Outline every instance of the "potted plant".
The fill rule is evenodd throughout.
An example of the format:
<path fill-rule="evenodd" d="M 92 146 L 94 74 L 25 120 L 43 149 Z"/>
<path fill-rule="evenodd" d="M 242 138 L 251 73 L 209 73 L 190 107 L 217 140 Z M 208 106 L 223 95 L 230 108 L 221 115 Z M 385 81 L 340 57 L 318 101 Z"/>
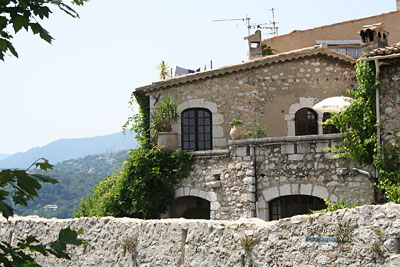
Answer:
<path fill-rule="evenodd" d="M 178 108 L 176 102 L 168 95 L 166 95 L 163 100 L 156 108 L 152 115 L 152 128 L 151 126 L 153 140 L 157 140 L 157 143 L 159 146 L 168 150 L 173 150 L 177 149 L 178 145 L 178 133 L 172 132 L 172 124 L 178 121 L 180 117 L 178 112 Z"/>
<path fill-rule="evenodd" d="M 230 136 L 231 136 L 233 140 L 236 140 L 241 138 L 242 136 L 242 127 L 243 121 L 241 120 L 233 120 L 231 124 Z"/>

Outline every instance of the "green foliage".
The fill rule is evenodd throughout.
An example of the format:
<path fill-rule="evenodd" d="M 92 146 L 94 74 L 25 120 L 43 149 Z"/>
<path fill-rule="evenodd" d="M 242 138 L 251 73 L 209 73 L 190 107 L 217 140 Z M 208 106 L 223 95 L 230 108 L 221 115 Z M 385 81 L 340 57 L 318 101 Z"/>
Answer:
<path fill-rule="evenodd" d="M 132 151 L 121 171 L 115 172 L 113 176 L 109 177 L 104 181 L 95 186 L 93 190 L 93 198 L 89 197 L 85 200 L 82 200 L 78 208 L 75 212 L 76 217 L 100 216 L 131 217 L 147 219 L 160 218 L 160 214 L 166 211 L 168 205 L 173 201 L 175 188 L 178 181 L 186 177 L 191 169 L 193 158 L 192 154 L 182 151 L 176 151 L 174 152 L 162 150 L 154 147 L 150 148 L 143 147 Z"/>
<path fill-rule="evenodd" d="M 147 98 L 140 94 L 133 94 L 140 106 L 140 110 L 141 114 L 129 118 L 127 123 L 124 125 L 125 129 L 134 129 L 140 138 L 140 146 L 137 150 L 132 150 L 124 165 L 121 170 L 115 171 L 113 175 L 107 178 L 94 187 L 93 192 L 93 197 L 88 196 L 87 200 L 81 200 L 79 207 L 75 209 L 75 217 L 104 216 L 127 217 L 133 217 L 146 219 L 159 218 L 162 213 L 166 211 L 168 205 L 173 201 L 175 186 L 180 180 L 188 176 L 194 160 L 193 154 L 183 151 L 169 151 L 161 150 L 155 146 L 148 136 L 149 130 L 149 121 L 150 115 Z M 177 114 L 176 104 L 172 99 L 167 96 L 159 106 L 167 105 L 167 107 L 157 109 L 155 113 L 159 112 L 158 117 L 163 118 L 170 122 L 173 121 Z M 167 110 L 173 108 L 173 112 Z"/>
<path fill-rule="evenodd" d="M 180 116 L 179 116 L 177 103 L 168 95 L 166 95 L 163 100 L 156 108 L 152 115 L 152 122 L 153 124 L 151 128 L 155 137 L 160 132 L 172 132 L 172 124 L 179 120 Z"/>
<path fill-rule="evenodd" d="M 354 208 L 358 206 L 359 205 L 359 201 L 357 201 L 351 206 L 345 204 L 341 198 L 339 201 L 340 202 L 335 202 L 325 199 L 324 200 L 327 207 L 326 209 L 316 210 L 318 211 L 312 211 L 313 214 L 317 213 L 321 213 L 337 211 L 337 210 L 347 208 Z"/>
<path fill-rule="evenodd" d="M 171 77 L 171 68 L 168 64 L 163 61 L 161 61 L 161 62 L 157 67 L 157 68 L 160 72 L 159 75 L 160 79 L 164 80 L 165 79 Z"/>
<path fill-rule="evenodd" d="M 39 196 L 32 201 L 28 203 L 28 206 L 19 206 L 16 213 L 21 216 L 32 215 L 37 215 L 41 217 L 50 218 L 54 217 L 59 218 L 70 218 L 74 216 L 74 206 L 79 205 L 80 199 L 84 196 L 91 194 L 92 188 L 106 177 L 112 174 L 115 169 L 126 159 L 130 152 L 126 150 L 124 151 L 112 152 L 94 155 L 90 155 L 79 159 L 73 159 L 55 164 L 53 169 L 46 171 L 48 175 L 58 180 L 58 184 L 52 185 L 45 183 L 41 183 L 42 188 L 38 192 Z M 45 205 L 58 205 L 57 210 L 44 210 Z M 31 173 L 46 174 L 42 171 L 32 170 Z"/>
<path fill-rule="evenodd" d="M 52 12 L 50 7 L 55 6 L 67 14 L 73 17 L 79 17 L 77 12 L 68 5 L 62 0 L 0 0 L 0 59 L 4 61 L 4 55 L 9 52 L 16 57 L 19 57 L 11 41 L 15 34 L 16 34 L 23 28 L 27 31 L 30 29 L 34 35 L 38 34 L 40 38 L 49 43 L 52 43 L 53 38 L 46 29 L 45 29 L 37 22 L 49 17 Z M 76 5 L 82 5 L 88 0 L 72 0 L 71 2 Z M 13 28 L 14 34 L 10 33 Z"/>
<path fill-rule="evenodd" d="M 232 126 L 238 126 L 243 124 L 243 121 L 241 120 L 233 120 L 231 123 Z"/>
<path fill-rule="evenodd" d="M 356 75 L 358 83 L 358 89 L 349 91 L 349 93 L 353 95 L 349 108 L 343 112 L 338 114 L 333 114 L 331 118 L 327 120 L 327 124 L 331 124 L 341 131 L 340 132 L 345 134 L 345 137 L 342 143 L 334 149 L 341 151 L 340 156 L 354 159 L 361 163 L 368 164 L 373 164 L 374 156 L 377 151 L 377 140 L 376 133 L 377 121 L 374 113 L 375 107 L 375 89 L 377 85 L 375 81 L 375 68 L 373 63 L 369 62 L 358 61 L 356 65 Z"/>
<path fill-rule="evenodd" d="M 82 234 L 82 230 L 77 232 L 68 228 L 60 230 L 58 239 L 48 244 L 43 244 L 34 236 L 29 236 L 24 239 L 19 239 L 16 247 L 11 246 L 8 242 L 0 241 L 0 265 L 5 266 L 39 266 L 31 256 L 33 252 L 38 252 L 45 256 L 52 254 L 58 258 L 71 259 L 66 252 L 67 245 L 76 245 L 87 244 L 87 241 L 77 238 L 78 234 Z M 33 167 L 35 167 L 45 171 L 54 167 L 44 159 L 39 159 L 32 164 L 27 170 L 11 170 L 7 169 L 0 172 L 0 188 L 5 188 L 0 190 L 0 212 L 7 219 L 14 214 L 15 209 L 6 203 L 7 198 L 11 193 L 13 204 L 26 206 L 28 201 L 38 196 L 38 191 L 41 187 L 41 183 L 50 183 L 54 184 L 58 181 L 40 174 L 33 174 L 28 171 Z M 27 249 L 30 253 L 25 253 Z"/>
<path fill-rule="evenodd" d="M 392 148 L 384 153 L 375 157 L 374 166 L 378 171 L 378 175 L 379 179 L 376 183 L 378 190 L 385 195 L 386 200 L 390 202 L 400 203 L 400 149 L 398 145 L 394 144 Z"/>
<path fill-rule="evenodd" d="M 267 136 L 266 129 L 266 127 L 261 125 L 256 121 L 253 126 L 252 130 L 247 131 L 244 133 L 244 137 L 249 138 L 262 138 Z"/>
<path fill-rule="evenodd" d="M 143 93 L 137 92 L 133 92 L 130 99 L 128 103 L 132 111 L 134 112 L 135 103 L 139 104 L 139 111 L 132 116 L 128 118 L 127 122 L 123 126 L 123 132 L 130 131 L 134 131 L 137 135 L 136 137 L 140 144 L 146 146 L 145 144 L 150 138 L 150 98 Z"/>

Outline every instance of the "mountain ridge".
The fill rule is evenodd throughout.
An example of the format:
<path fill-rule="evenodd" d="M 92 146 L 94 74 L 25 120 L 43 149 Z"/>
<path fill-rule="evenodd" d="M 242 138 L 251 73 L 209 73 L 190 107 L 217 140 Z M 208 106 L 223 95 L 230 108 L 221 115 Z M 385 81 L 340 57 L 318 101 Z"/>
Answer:
<path fill-rule="evenodd" d="M 76 138 L 70 138 L 72 139 L 65 138 L 54 141 L 42 147 L 34 147 L 25 152 L 19 152 L 4 158 L 0 159 L 0 168 L 26 168 L 36 160 L 39 158 L 47 158 L 51 164 L 53 164 L 67 160 L 85 157 L 86 155 L 100 154 L 108 152 L 123 150 L 133 149 L 137 147 L 137 142 L 134 133 L 127 133 L 125 136 L 122 132 L 112 134 L 92 137 Z"/>

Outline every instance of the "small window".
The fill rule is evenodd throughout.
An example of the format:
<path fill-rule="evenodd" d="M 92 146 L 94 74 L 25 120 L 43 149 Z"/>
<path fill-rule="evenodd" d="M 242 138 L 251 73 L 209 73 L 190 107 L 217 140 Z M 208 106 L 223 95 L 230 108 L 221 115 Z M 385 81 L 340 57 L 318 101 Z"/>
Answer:
<path fill-rule="evenodd" d="M 318 210 L 326 208 L 326 206 L 323 200 L 317 197 L 304 195 L 292 195 L 288 196 L 280 197 L 273 200 L 269 203 L 270 216 L 270 220 L 276 220 L 297 215 L 310 213 L 310 210 Z"/>
<path fill-rule="evenodd" d="M 182 112 L 182 149 L 185 150 L 193 151 L 212 150 L 212 115 L 210 111 L 206 109 L 197 108 L 195 109 L 187 109 Z"/>
<path fill-rule="evenodd" d="M 323 134 L 332 134 L 341 132 L 334 126 L 332 125 L 327 125 L 323 124 Z M 323 122 L 324 122 L 330 118 L 332 114 L 328 112 L 324 112 L 326 113 L 323 113 Z"/>
<path fill-rule="evenodd" d="M 296 136 L 305 135 L 313 135 L 318 134 L 317 117 L 318 119 L 317 113 L 313 110 L 309 108 L 303 108 L 296 112 L 295 117 L 295 134 Z"/>

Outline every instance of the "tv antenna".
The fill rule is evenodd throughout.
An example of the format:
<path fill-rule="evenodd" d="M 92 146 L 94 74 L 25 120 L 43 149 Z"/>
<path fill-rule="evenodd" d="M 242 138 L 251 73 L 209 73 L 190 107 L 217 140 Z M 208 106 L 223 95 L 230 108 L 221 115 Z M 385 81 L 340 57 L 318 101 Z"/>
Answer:
<path fill-rule="evenodd" d="M 250 35 L 250 31 L 251 27 L 250 22 L 251 18 L 248 17 L 246 13 L 246 17 L 244 18 L 225 19 L 213 20 L 213 22 L 217 22 L 232 21 L 243 21 L 247 26 L 248 31 L 248 35 Z"/>
<path fill-rule="evenodd" d="M 242 21 L 246 24 L 248 31 L 248 35 L 250 35 L 250 30 L 253 29 L 267 29 L 272 31 L 266 34 L 271 34 L 275 36 L 279 35 L 278 34 L 278 25 L 277 27 L 278 22 L 275 21 L 275 19 L 274 8 L 270 9 L 270 10 L 272 13 L 272 21 L 269 22 L 271 23 L 254 24 L 250 24 L 251 17 L 250 19 L 247 15 L 247 13 L 245 18 L 224 19 L 214 20 L 212 21 L 214 22 L 233 21 Z"/>
<path fill-rule="evenodd" d="M 275 21 L 274 11 L 275 9 L 273 8 L 269 10 L 272 12 L 272 21 L 270 21 L 270 23 L 257 24 L 251 25 L 250 24 L 250 28 L 257 29 L 266 29 L 270 30 L 270 32 L 266 34 L 270 34 L 276 36 L 278 35 L 278 25 L 277 27 L 278 22 Z"/>

